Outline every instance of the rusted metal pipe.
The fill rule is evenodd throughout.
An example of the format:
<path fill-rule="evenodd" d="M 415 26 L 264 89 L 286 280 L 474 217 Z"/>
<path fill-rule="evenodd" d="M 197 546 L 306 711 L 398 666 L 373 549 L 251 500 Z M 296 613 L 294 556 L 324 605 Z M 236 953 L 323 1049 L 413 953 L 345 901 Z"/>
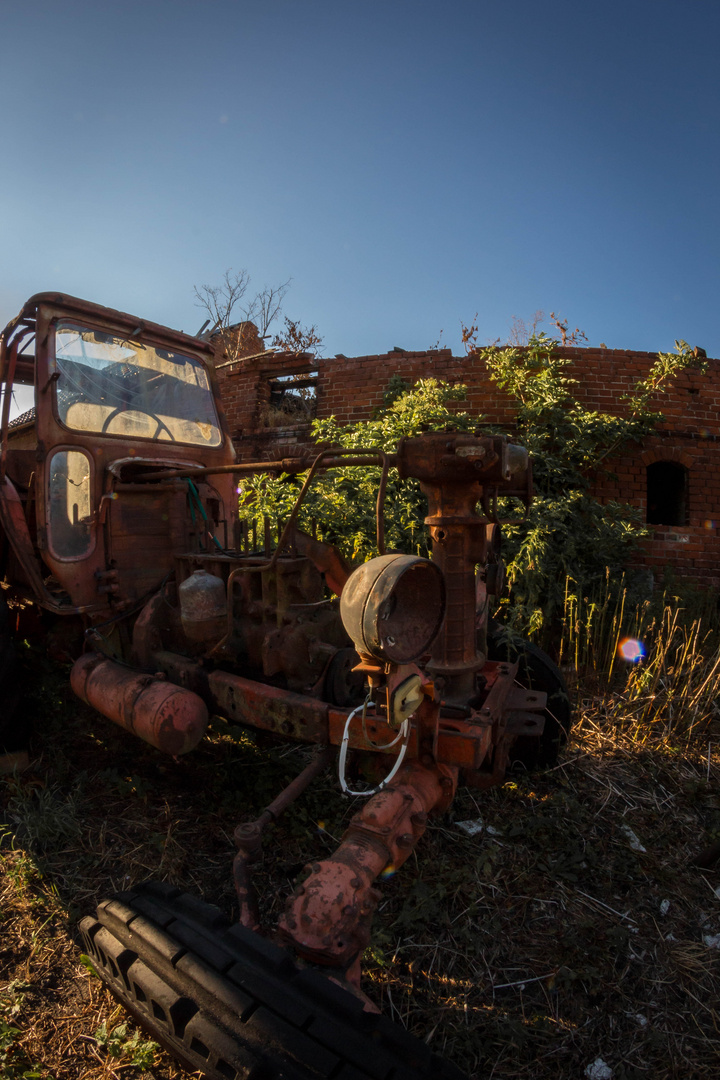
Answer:
<path fill-rule="evenodd" d="M 86 653 L 76 661 L 71 672 L 71 686 L 76 695 L 112 721 L 165 753 L 176 756 L 189 752 L 199 743 L 205 732 L 208 721 L 208 710 L 201 698 L 191 691 L 147 674 L 141 674 L 105 658 L 97 653 Z"/>
<path fill-rule="evenodd" d="M 33 331 L 34 327 L 27 326 L 15 336 L 8 346 L 4 339 L 2 355 L 3 365 L 0 375 L 1 384 L 4 384 L 4 392 L 2 408 L 2 419 L 0 423 L 0 429 L 2 433 L 2 439 L 0 447 L 0 483 L 4 482 L 7 464 L 7 452 L 9 429 L 9 414 L 12 396 L 12 390 L 18 358 L 19 348 L 25 338 Z"/>
<path fill-rule="evenodd" d="M 319 467 L 332 468 L 344 466 L 362 466 L 381 465 L 386 457 L 392 462 L 394 455 L 386 455 L 380 450 L 369 450 L 359 454 L 353 450 L 335 450 L 324 451 L 316 457 L 300 457 L 279 459 L 272 461 L 238 463 L 231 465 L 203 467 L 189 466 L 185 468 L 160 470 L 142 475 L 142 481 L 165 480 L 175 478 L 238 473 L 243 474 L 266 472 L 280 472 L 291 474 L 303 472 L 314 467 L 320 458 L 324 459 Z"/>
<path fill-rule="evenodd" d="M 457 781 L 457 770 L 438 765 L 424 766 L 417 761 L 404 766 L 387 788 L 369 800 L 353 819 L 337 851 L 327 859 L 308 866 L 309 876 L 295 890 L 278 925 L 278 932 L 299 954 L 312 962 L 332 967 L 349 968 L 369 942 L 371 920 L 381 894 L 374 886 L 375 879 L 384 869 L 397 869 L 407 859 L 425 830 L 428 814 L 433 808 L 447 806 L 453 797 Z"/>
<path fill-rule="evenodd" d="M 256 932 L 260 929 L 257 894 L 252 879 L 250 867 L 260 856 L 263 832 L 266 826 L 277 819 L 333 761 L 336 755 L 336 748 L 329 746 L 320 750 L 309 764 L 269 805 L 255 821 L 238 825 L 234 832 L 234 837 L 238 850 L 233 862 L 233 877 L 239 904 L 239 923 Z"/>
<path fill-rule="evenodd" d="M 7 456 L 9 411 L 12 397 L 12 387 L 17 359 L 18 341 L 16 338 L 10 345 L 7 357 L 7 369 L 4 373 L 4 390 L 1 427 L 2 431 L 2 441 L 0 449 L 0 484 L 4 482 L 5 477 Z"/>

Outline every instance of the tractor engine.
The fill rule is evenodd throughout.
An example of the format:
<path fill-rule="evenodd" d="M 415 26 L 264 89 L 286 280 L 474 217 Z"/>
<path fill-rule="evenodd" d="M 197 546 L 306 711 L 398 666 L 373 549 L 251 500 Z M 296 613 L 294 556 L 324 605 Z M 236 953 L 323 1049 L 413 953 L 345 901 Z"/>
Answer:
<path fill-rule="evenodd" d="M 349 694 L 338 678 L 338 653 L 342 659 L 358 662 L 340 618 L 338 598 L 329 596 L 323 575 L 310 558 L 295 551 L 272 558 L 247 554 L 244 558 L 184 555 L 176 558 L 176 602 L 174 613 L 175 648 L 181 652 L 295 692 L 312 695 L 342 705 Z"/>

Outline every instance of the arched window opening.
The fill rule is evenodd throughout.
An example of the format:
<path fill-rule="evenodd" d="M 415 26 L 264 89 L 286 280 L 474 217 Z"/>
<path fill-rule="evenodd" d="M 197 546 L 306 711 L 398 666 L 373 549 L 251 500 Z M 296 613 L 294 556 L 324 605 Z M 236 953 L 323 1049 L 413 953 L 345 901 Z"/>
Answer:
<path fill-rule="evenodd" d="M 647 466 L 647 523 L 659 525 L 682 526 L 688 524 L 688 470 L 682 465 L 673 461 L 661 460 Z"/>

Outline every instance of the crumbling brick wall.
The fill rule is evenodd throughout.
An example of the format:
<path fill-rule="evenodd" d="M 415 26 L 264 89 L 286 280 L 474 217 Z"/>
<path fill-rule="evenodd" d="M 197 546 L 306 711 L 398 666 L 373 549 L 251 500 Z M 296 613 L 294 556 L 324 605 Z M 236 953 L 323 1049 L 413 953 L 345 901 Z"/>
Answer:
<path fill-rule="evenodd" d="M 261 460 L 298 453 L 310 445 L 310 414 L 323 418 L 333 415 L 343 424 L 368 419 L 381 402 L 391 376 L 398 375 L 411 384 L 428 377 L 468 385 L 468 399 L 458 406 L 494 424 L 513 426 L 514 402 L 489 380 L 483 360 L 477 356 L 454 357 L 448 349 L 417 352 L 398 352 L 350 358 L 320 359 L 290 355 L 256 356 L 217 369 L 232 434 L 242 460 Z M 683 466 L 687 478 L 684 520 L 673 525 L 652 525 L 653 537 L 645 543 L 643 561 L 658 574 L 668 565 L 681 577 L 720 587 L 718 531 L 720 524 L 720 361 L 710 360 L 705 374 L 697 367 L 680 374 L 669 392 L 650 404 L 666 416 L 655 435 L 610 463 L 614 478 L 598 473 L 593 490 L 603 501 L 618 500 L 636 505 L 645 516 L 647 509 L 647 467 L 654 462 L 674 462 Z M 587 408 L 621 415 L 625 409 L 623 398 L 657 358 L 652 353 L 590 348 L 563 348 L 559 352 L 573 361 L 568 373 L 578 380 L 574 391 Z M 283 416 L 270 406 L 293 377 L 306 384 L 308 408 L 305 414 Z"/>

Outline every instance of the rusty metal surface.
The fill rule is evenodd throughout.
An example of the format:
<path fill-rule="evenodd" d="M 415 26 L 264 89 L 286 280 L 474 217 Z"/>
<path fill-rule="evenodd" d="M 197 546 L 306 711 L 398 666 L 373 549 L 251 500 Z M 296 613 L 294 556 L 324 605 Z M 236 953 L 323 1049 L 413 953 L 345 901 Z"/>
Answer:
<path fill-rule="evenodd" d="M 477 673 L 483 665 L 486 656 L 477 647 L 475 565 L 486 565 L 490 555 L 495 556 L 496 537 L 488 527 L 491 523 L 475 509 L 481 501 L 485 512 L 490 491 L 522 483 L 528 467 L 527 451 L 508 443 L 503 437 L 433 433 L 403 440 L 398 449 L 398 470 L 401 476 L 417 478 L 428 500 L 428 515 L 425 520 L 430 529 L 433 561 L 442 571 L 445 581 L 447 601 L 446 618 L 432 648 L 432 657 L 428 669 L 433 675 L 442 697 L 449 703 L 462 704 L 473 698 Z"/>
<path fill-rule="evenodd" d="M 96 653 L 86 653 L 75 662 L 71 674 L 71 685 L 76 695 L 114 722 L 165 753 L 176 757 L 192 750 L 204 735 L 209 720 L 205 703 L 192 692 L 157 678 L 135 672 Z"/>
<path fill-rule="evenodd" d="M 426 652 L 437 634 L 445 614 L 445 586 L 442 572 L 438 565 L 427 560 L 411 555 L 389 554 L 372 559 L 356 569 L 346 583 L 341 596 L 341 616 L 359 654 L 395 664 L 405 664 L 415 660 Z"/>
<path fill-rule="evenodd" d="M 130 334 L 139 330 L 150 335 L 159 336 L 170 336 L 175 340 L 194 350 L 206 353 L 210 359 L 213 355 L 213 348 L 208 342 L 144 319 L 139 319 L 138 316 L 100 305 L 64 293 L 48 291 L 35 294 L 26 301 L 20 313 L 8 325 L 5 330 L 11 330 L 18 322 L 35 316 L 37 309 L 43 305 L 52 305 L 95 320 L 110 321 Z"/>
<path fill-rule="evenodd" d="M 207 679 L 215 710 L 241 724 L 275 732 L 293 741 L 320 743 L 328 743 L 328 715 L 331 709 L 328 704 L 317 699 L 297 694 L 219 670 L 211 673 Z"/>
<path fill-rule="evenodd" d="M 25 516 L 24 508 L 16 489 L 7 476 L 0 485 L 0 523 L 25 576 L 24 582 L 14 582 L 13 585 L 24 585 L 42 605 L 46 609 L 57 614 L 76 614 L 90 612 L 101 608 L 101 604 L 75 605 L 59 601 L 48 591 L 43 580 Z"/>
<path fill-rule="evenodd" d="M 185 490 L 152 490 L 149 486 L 133 491 L 110 472 L 117 459 L 124 459 L 129 470 L 139 472 L 149 439 L 68 429 L 60 421 L 56 403 L 54 353 L 54 324 L 57 319 L 70 317 L 95 329 L 125 336 L 140 336 L 172 349 L 182 349 L 199 362 L 213 361 L 213 349 L 208 343 L 151 322 L 60 293 L 35 294 L 6 329 L 2 338 L 2 376 L 11 388 L 14 364 L 36 369 L 35 427 L 23 433 L 23 448 L 32 435 L 38 452 L 34 473 L 33 533 L 29 542 L 46 567 L 29 576 L 36 601 L 50 610 L 84 610 L 109 617 L 129 608 L 172 569 L 173 552 L 193 549 L 203 542 L 197 529 L 193 539 L 185 521 Z M 49 490 L 51 461 L 55 453 L 76 450 L 87 455 L 90 479 L 89 496 L 93 542 L 83 557 L 60 557 L 52 551 Z M 221 446 L 180 450 L 180 443 L 152 441 L 155 469 L 165 462 L 178 468 L 187 454 L 189 467 L 229 466 L 235 459 L 211 362 L 205 365 L 223 435 Z M 206 507 L 220 503 L 220 519 L 229 520 L 235 497 L 233 479 L 229 473 L 201 492 Z M 17 349 L 25 335 L 35 332 L 35 357 L 19 360 Z M 43 588 L 42 579 L 51 575 L 68 596 L 61 604 Z M 2 444 L 5 449 L 8 437 L 7 397 L 3 407 Z M 5 520 L 10 543 L 17 546 L 24 538 Z M 112 583 L 102 579 L 110 571 L 117 572 Z M 7 452 L 1 453 L 0 469 L 5 468 Z"/>
<path fill-rule="evenodd" d="M 342 968 L 348 968 L 369 943 L 371 920 L 381 895 L 373 885 L 379 874 L 387 868 L 396 869 L 404 863 L 425 831 L 428 814 L 454 793 L 457 775 L 438 766 L 427 768 L 416 762 L 402 767 L 398 775 L 385 790 L 371 798 L 354 817 L 336 852 L 328 858 L 310 865 L 308 878 L 296 888 L 278 925 L 278 934 L 302 956 L 315 963 Z"/>
<path fill-rule="evenodd" d="M 1 382 L 4 386 L 1 427 L 0 458 L 0 485 L 5 481 L 7 461 L 9 412 L 12 398 L 12 388 L 16 369 L 18 343 L 16 338 L 7 348 L 3 348 L 4 362 Z"/>
<path fill-rule="evenodd" d="M 299 555 L 309 558 L 318 571 L 323 575 L 326 584 L 336 595 L 340 596 L 352 570 L 351 566 L 336 547 L 330 544 L 321 542 L 295 527 L 290 537 L 290 542 Z"/>

